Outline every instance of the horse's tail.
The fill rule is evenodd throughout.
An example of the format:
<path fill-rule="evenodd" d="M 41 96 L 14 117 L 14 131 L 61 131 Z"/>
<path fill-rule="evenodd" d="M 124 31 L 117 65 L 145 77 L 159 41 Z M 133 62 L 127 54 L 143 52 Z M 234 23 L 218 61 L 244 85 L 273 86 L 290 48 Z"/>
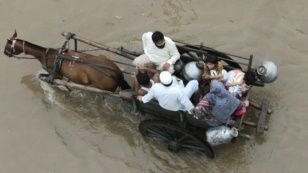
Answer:
<path fill-rule="evenodd" d="M 131 87 L 127 82 L 124 77 L 123 73 L 120 73 L 118 80 L 118 84 L 121 88 L 123 90 L 127 89 L 131 89 Z"/>

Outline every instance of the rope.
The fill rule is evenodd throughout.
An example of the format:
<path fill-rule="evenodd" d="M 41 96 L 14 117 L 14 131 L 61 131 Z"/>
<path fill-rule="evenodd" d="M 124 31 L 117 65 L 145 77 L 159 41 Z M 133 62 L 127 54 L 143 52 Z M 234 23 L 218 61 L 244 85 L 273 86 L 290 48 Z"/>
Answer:
<path fill-rule="evenodd" d="M 37 59 L 33 57 L 20 56 L 17 56 L 13 55 L 14 58 L 19 59 Z"/>
<path fill-rule="evenodd" d="M 102 68 L 109 70 L 113 72 L 117 72 L 112 68 L 111 68 L 108 66 L 101 64 L 97 64 L 89 62 L 74 58 L 72 58 L 68 56 L 63 55 L 59 54 L 61 55 L 57 55 L 54 62 L 54 67 L 51 72 L 52 73 L 54 73 L 58 70 L 54 68 L 56 67 L 57 69 L 59 66 L 59 62 L 63 63 L 60 61 L 58 60 L 67 60 L 72 61 L 78 63 L 87 65 L 105 74 L 110 77 L 114 77 L 113 78 L 115 77 L 103 71 L 102 72 Z M 27 57 L 17 56 L 13 55 L 14 58 L 19 59 L 38 59 L 34 57 Z M 46 68 L 45 71 L 47 68 L 47 60 L 50 58 L 48 58 L 45 53 L 44 59 L 46 62 L 46 65 L 45 63 Z M 47 54 L 48 50 L 48 48 L 46 52 Z M 44 64 L 43 67 L 44 69 Z"/>

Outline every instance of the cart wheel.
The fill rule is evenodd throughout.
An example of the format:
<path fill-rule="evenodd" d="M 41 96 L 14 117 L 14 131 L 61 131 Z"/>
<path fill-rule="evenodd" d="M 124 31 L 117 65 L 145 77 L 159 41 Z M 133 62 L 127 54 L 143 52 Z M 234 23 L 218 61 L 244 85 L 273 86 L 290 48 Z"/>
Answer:
<path fill-rule="evenodd" d="M 146 136 L 156 138 L 165 142 L 168 144 L 168 149 L 173 152 L 177 152 L 181 149 L 188 149 L 204 154 L 208 157 L 210 158 L 214 158 L 215 156 L 214 152 L 210 145 L 206 142 L 204 142 L 199 139 L 191 134 L 186 130 L 174 124 L 170 123 L 160 120 L 145 120 L 141 122 L 139 126 L 139 130 L 143 136 Z"/>
<path fill-rule="evenodd" d="M 269 101 L 265 99 L 264 99 L 261 104 L 261 112 L 258 119 L 257 128 L 257 132 L 259 133 L 263 133 L 267 126 L 266 127 L 267 117 L 267 113 L 269 106 Z"/>

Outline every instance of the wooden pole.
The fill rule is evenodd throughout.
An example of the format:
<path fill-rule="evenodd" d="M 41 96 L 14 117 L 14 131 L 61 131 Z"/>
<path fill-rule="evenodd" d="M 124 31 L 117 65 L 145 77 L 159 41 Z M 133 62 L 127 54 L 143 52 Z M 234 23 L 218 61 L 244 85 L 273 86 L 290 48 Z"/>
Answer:
<path fill-rule="evenodd" d="M 54 85 L 65 86 L 69 88 L 70 89 L 78 89 L 86 91 L 88 91 L 96 93 L 109 95 L 115 97 L 124 99 L 128 100 L 132 100 L 135 98 L 132 98 L 136 95 L 135 92 L 131 92 L 130 90 L 126 91 L 127 90 L 122 90 L 118 93 L 110 92 L 112 91 L 103 90 L 96 88 L 88 86 L 86 86 L 78 84 L 71 82 L 63 81 L 65 80 L 54 79 L 53 83 Z M 45 79 L 40 79 L 43 80 Z"/>
<path fill-rule="evenodd" d="M 202 46 L 202 49 L 209 51 L 220 53 L 230 56 L 237 57 L 237 58 L 249 60 L 249 58 L 244 57 L 228 53 L 215 50 L 215 49 L 208 47 Z M 190 50 L 192 50 L 192 51 L 197 49 L 197 52 L 203 53 L 202 50 L 201 52 L 199 48 L 198 50 L 198 45 L 196 45 L 185 43 L 181 41 L 177 40 L 172 40 L 177 43 L 183 44 L 184 45 L 180 47 L 185 47 L 183 46 L 188 45 L 196 48 L 191 48 L 190 46 Z M 178 46 L 180 46 L 179 44 Z M 185 48 L 187 48 L 186 46 Z"/>
<path fill-rule="evenodd" d="M 116 54 L 122 56 L 131 60 L 133 60 L 136 58 L 132 56 L 127 54 L 123 54 L 123 52 L 119 50 L 112 48 L 109 47 L 101 43 L 96 42 L 79 36 L 75 35 L 72 36 L 73 39 L 89 45 L 99 48 L 103 50 L 105 50 Z M 61 35 L 65 37 L 69 35 L 70 34 L 72 33 L 67 32 L 63 32 Z"/>
<path fill-rule="evenodd" d="M 259 110 L 261 110 L 261 104 L 260 104 L 253 100 L 249 100 L 249 105 Z M 272 114 L 272 112 L 273 112 L 271 108 L 268 108 L 267 113 L 268 114 Z"/>
<path fill-rule="evenodd" d="M 96 88 L 88 86 L 86 86 L 78 84 L 71 82 L 63 81 L 65 80 L 54 79 L 53 84 L 69 87 L 68 88 L 80 89 L 82 90 L 89 91 L 97 93 L 107 94 L 115 97 L 120 97 L 119 94 L 114 93 L 110 91 L 104 90 L 103 90 Z"/>
<path fill-rule="evenodd" d="M 257 127 L 257 124 L 254 122 L 248 121 L 244 121 L 241 123 L 247 126 L 253 127 Z M 268 131 L 268 126 L 265 126 L 264 129 L 266 131 Z"/>

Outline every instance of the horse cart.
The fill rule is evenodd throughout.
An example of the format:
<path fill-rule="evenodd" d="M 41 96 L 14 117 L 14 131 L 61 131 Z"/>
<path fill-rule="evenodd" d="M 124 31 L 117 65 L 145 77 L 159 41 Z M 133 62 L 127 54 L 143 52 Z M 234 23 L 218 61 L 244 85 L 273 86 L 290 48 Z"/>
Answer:
<path fill-rule="evenodd" d="M 52 85 L 60 86 L 64 86 L 70 90 L 75 89 L 87 90 L 98 93 L 109 95 L 123 99 L 125 103 L 130 104 L 134 112 L 147 113 L 151 117 L 140 122 L 139 126 L 139 130 L 144 137 L 151 137 L 166 142 L 170 151 L 176 152 L 183 149 L 191 150 L 205 155 L 210 158 L 214 158 L 213 144 L 209 142 L 209 130 L 211 130 L 207 123 L 194 118 L 189 112 L 179 111 L 176 112 L 163 109 L 155 100 L 145 104 L 136 99 L 135 91 L 131 89 L 118 89 L 114 91 L 109 91 L 71 82 L 63 79 L 57 79 L 55 74 L 56 68 L 62 68 L 57 66 L 48 72 L 49 74 L 40 76 L 40 79 L 48 82 Z M 250 77 L 249 85 L 253 86 L 262 87 L 267 83 L 272 82 L 276 77 L 272 78 L 268 80 L 268 74 L 271 70 L 266 63 L 256 67 L 252 66 L 253 59 L 252 55 L 248 58 L 231 54 L 224 52 L 218 51 L 212 48 L 204 46 L 203 44 L 197 45 L 188 44 L 180 41 L 175 41 L 178 49 L 181 55 L 181 60 L 177 62 L 178 67 L 176 75 L 184 80 L 183 70 L 186 64 L 199 61 L 205 61 L 208 54 L 215 54 L 224 62 L 224 66 L 226 70 L 237 69 L 241 69 L 246 75 Z M 83 52 L 77 48 L 81 42 L 102 50 L 114 53 L 125 59 L 116 60 L 112 60 L 115 64 L 134 69 L 129 61 L 142 54 L 141 52 L 136 52 L 128 50 L 122 47 L 118 48 L 112 48 L 100 43 L 84 38 L 72 33 L 66 32 L 61 34 L 66 38 L 64 43 L 56 57 L 54 63 L 59 62 L 56 60 L 73 61 L 76 63 L 82 63 L 87 64 L 87 62 L 81 61 L 73 57 L 67 55 L 63 56 L 63 52 L 69 51 L 68 43 L 74 42 L 74 52 Z M 250 138 L 250 135 L 241 132 L 246 127 L 250 127 L 255 128 L 258 133 L 262 133 L 268 130 L 267 122 L 269 114 L 273 111 L 269 107 L 270 105 L 268 100 L 263 100 L 259 103 L 250 99 L 250 107 L 257 109 L 260 112 L 257 117 L 252 117 L 248 115 L 243 116 L 232 125 L 232 129 L 236 128 L 238 131 L 238 135 L 232 137 L 239 137 Z M 12 43 L 5 51 L 5 55 L 14 55 L 15 49 Z M 122 70 L 127 81 L 133 80 L 131 71 Z M 20 52 L 25 51 L 25 40 L 20 46 Z M 100 68 L 100 66 L 91 65 L 95 68 Z M 231 127 L 227 125 L 229 132 Z M 225 129 L 222 133 L 227 133 Z"/>

